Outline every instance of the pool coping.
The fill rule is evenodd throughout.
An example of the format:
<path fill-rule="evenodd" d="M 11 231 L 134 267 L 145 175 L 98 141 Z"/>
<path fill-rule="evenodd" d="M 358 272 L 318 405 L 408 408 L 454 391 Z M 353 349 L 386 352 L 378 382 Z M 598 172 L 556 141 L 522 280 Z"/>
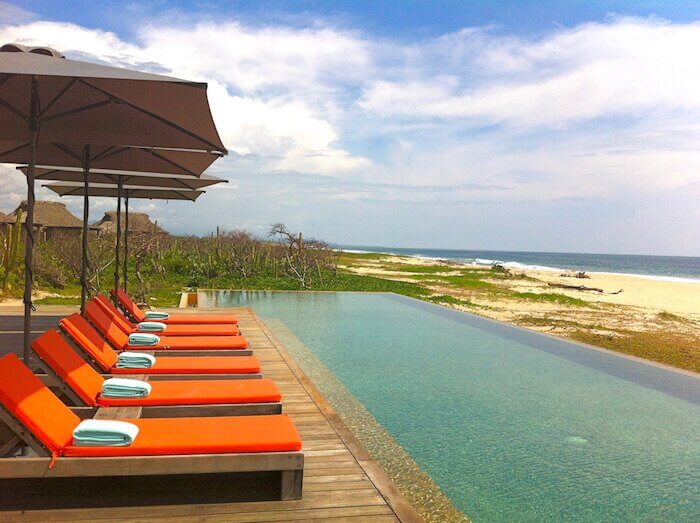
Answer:
<path fill-rule="evenodd" d="M 323 416 L 328 422 L 370 480 L 401 522 L 411 523 L 424 521 L 413 506 L 403 495 L 385 472 L 380 463 L 373 459 L 369 453 L 335 411 L 324 396 L 296 362 L 284 345 L 251 307 L 244 307 L 249 313 L 262 331 L 274 345 L 277 351 L 295 376 L 314 402 Z"/>

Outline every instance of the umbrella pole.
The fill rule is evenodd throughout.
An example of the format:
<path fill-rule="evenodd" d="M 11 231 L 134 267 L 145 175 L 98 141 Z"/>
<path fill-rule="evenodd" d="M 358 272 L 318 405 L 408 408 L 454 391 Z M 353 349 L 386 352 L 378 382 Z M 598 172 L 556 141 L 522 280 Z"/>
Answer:
<path fill-rule="evenodd" d="M 90 157 L 90 146 L 85 144 L 83 158 L 83 176 L 84 188 L 83 211 L 82 248 L 81 286 L 81 314 L 84 318 L 88 291 L 87 287 L 88 285 L 87 279 L 88 267 L 88 232 L 89 210 L 89 181 Z"/>
<path fill-rule="evenodd" d="M 33 275 L 32 271 L 33 263 L 33 250 L 34 238 L 33 234 L 35 191 L 34 185 L 37 143 L 39 127 L 38 116 L 38 85 L 36 77 L 32 77 L 31 88 L 30 114 L 28 119 L 30 156 L 27 173 L 27 200 L 26 215 L 24 224 L 25 228 L 25 281 L 23 301 L 24 305 L 24 324 L 23 355 L 25 363 L 29 361 L 31 357 L 30 339 L 31 335 L 31 315 L 33 308 L 32 297 Z"/>
<path fill-rule="evenodd" d="M 123 272 L 123 286 L 124 292 L 127 292 L 127 280 L 128 258 L 128 245 L 129 223 L 129 197 L 127 192 L 124 199 L 125 207 L 125 220 L 124 243 L 124 249 Z"/>
<path fill-rule="evenodd" d="M 116 237 L 115 261 L 114 282 L 114 303 L 115 307 L 118 307 L 118 293 L 120 282 L 119 274 L 120 266 L 121 235 L 121 196 L 123 183 L 121 179 L 118 181 L 117 204 Z"/>

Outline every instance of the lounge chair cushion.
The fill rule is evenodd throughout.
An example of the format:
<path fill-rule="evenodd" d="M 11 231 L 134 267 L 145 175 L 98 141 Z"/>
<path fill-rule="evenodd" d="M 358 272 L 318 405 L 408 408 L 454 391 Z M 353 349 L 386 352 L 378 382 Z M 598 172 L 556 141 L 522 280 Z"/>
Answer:
<path fill-rule="evenodd" d="M 301 451 L 301 439 L 291 419 L 285 414 L 278 415 L 223 417 L 126 419 L 120 420 L 136 425 L 139 429 L 138 435 L 131 445 L 124 447 L 84 447 L 69 445 L 63 451 L 63 456 L 131 456 L 235 453 L 276 452 Z"/>
<path fill-rule="evenodd" d="M 159 321 L 163 321 L 168 324 L 237 324 L 238 320 L 233 314 L 216 314 L 197 312 L 199 313 L 171 313 L 167 319 L 157 318 Z M 118 297 L 120 304 L 132 318 L 138 322 L 152 318 L 147 318 L 148 312 L 144 313 L 128 295 L 123 289 L 119 289 L 118 293 Z M 114 289 L 110 293 L 114 296 Z"/>
<path fill-rule="evenodd" d="M 253 356 L 245 356 L 232 358 L 223 356 L 199 357 L 158 357 L 152 367 L 141 371 L 140 374 L 236 374 L 257 373 L 261 371 L 258 359 Z M 114 374 L 133 374 L 133 370 L 116 367 L 118 356 L 117 352 L 112 349 L 86 320 L 76 313 L 61 320 L 60 325 L 81 348 L 104 370 Z M 128 351 L 121 354 L 127 355 L 135 353 Z"/>
<path fill-rule="evenodd" d="M 101 394 L 104 378 L 82 359 L 55 329 L 49 329 L 32 342 L 32 350 L 78 395 L 85 405 L 94 405 L 97 397 Z"/>
<path fill-rule="evenodd" d="M 117 364 L 118 354 L 80 314 L 76 313 L 60 320 L 60 326 L 75 342 L 79 346 L 92 357 L 103 370 L 108 371 Z"/>
<path fill-rule="evenodd" d="M 151 390 L 148 397 L 136 398 L 127 398 L 101 397 L 97 398 L 97 405 L 103 407 L 126 406 L 153 406 L 186 405 L 239 404 L 248 403 L 265 403 L 278 402 L 282 399 L 279 390 L 273 381 L 268 379 L 252 379 L 250 380 L 190 380 L 156 381 L 150 382 Z"/>
<path fill-rule="evenodd" d="M 67 407 L 12 353 L 0 358 L 0 401 L 5 409 L 21 422 L 50 451 L 56 453 L 71 442 L 73 429 L 79 424 L 80 419 Z"/>
<path fill-rule="evenodd" d="M 150 348 L 157 350 L 221 350 L 247 349 L 247 339 L 243 336 L 214 336 L 180 337 L 162 336 L 161 343 Z M 128 345 L 128 336 L 111 320 L 97 303 L 91 301 L 86 306 L 86 313 L 88 318 L 107 339 L 113 345 L 122 350 L 143 350 L 143 347 L 132 347 Z"/>
<path fill-rule="evenodd" d="M 241 356 L 237 357 L 221 356 L 204 357 L 200 356 L 188 357 L 165 357 L 159 356 L 152 368 L 138 370 L 140 374 L 251 374 L 260 372 L 260 365 L 256 356 Z M 114 374 L 134 374 L 134 369 L 114 368 L 110 372 Z M 128 350 L 122 354 L 128 354 Z"/>
<path fill-rule="evenodd" d="M 56 330 L 51 329 L 32 342 L 32 348 L 80 398 L 86 405 L 107 406 L 139 405 L 143 406 L 170 405 L 192 405 L 279 402 L 282 396 L 273 381 L 266 379 L 242 380 L 197 380 L 155 381 L 149 383 L 151 389 L 148 397 L 130 398 L 102 397 L 104 378 L 87 364 L 61 336 Z"/>
<path fill-rule="evenodd" d="M 247 341 L 245 337 L 241 336 L 230 337 L 220 336 L 205 336 L 187 337 L 184 336 L 180 337 L 161 337 L 160 342 L 157 344 L 149 347 L 149 349 L 156 350 L 242 350 L 247 349 Z M 143 346 L 138 346 L 126 345 L 123 350 L 143 350 Z"/>
<path fill-rule="evenodd" d="M 168 326 L 167 336 L 197 336 L 201 335 L 222 336 L 235 336 L 240 334 L 237 325 L 230 324 L 176 324 Z M 105 295 L 97 295 L 90 301 L 98 304 L 108 316 L 125 334 L 129 334 L 138 330 L 138 326 L 134 324 L 118 309 L 114 305 Z"/>

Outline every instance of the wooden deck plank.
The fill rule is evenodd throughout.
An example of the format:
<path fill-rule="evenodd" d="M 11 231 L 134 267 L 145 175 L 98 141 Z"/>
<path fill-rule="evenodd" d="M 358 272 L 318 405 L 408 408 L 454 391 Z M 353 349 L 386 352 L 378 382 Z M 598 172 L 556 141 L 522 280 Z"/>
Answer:
<path fill-rule="evenodd" d="M 252 502 L 91 508 L 87 509 L 39 510 L 20 512 L 0 511 L 0 520 L 44 521 L 53 520 L 188 521 L 192 520 L 241 522 L 326 520 L 333 521 L 419 521 L 417 515 L 349 431 L 326 401 L 263 322 L 250 309 L 227 309 L 239 316 L 239 326 L 260 361 L 263 376 L 275 380 L 282 394 L 283 411 L 292 417 L 301 435 L 305 454 L 304 487 L 302 499 L 293 501 L 268 501 Z M 16 314 L 10 317 L 0 315 L 0 353 L 21 351 L 21 333 L 16 330 L 22 323 Z M 52 308 L 51 313 L 38 317 L 34 324 L 42 329 L 54 326 L 60 317 L 69 311 Z"/>

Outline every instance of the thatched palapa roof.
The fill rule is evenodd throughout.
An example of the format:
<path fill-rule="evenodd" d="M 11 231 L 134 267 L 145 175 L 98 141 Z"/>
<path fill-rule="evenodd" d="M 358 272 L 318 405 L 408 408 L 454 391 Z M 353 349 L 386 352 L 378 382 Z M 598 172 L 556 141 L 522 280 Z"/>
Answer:
<path fill-rule="evenodd" d="M 145 213 L 129 212 L 129 232 L 136 234 L 140 233 L 163 234 L 168 234 L 167 232 L 151 221 L 149 216 Z M 92 225 L 104 233 L 116 234 L 116 221 L 117 219 L 115 210 L 105 213 L 102 219 Z M 122 213 L 121 220 L 121 227 L 123 232 L 125 225 L 125 217 Z"/>
<path fill-rule="evenodd" d="M 46 201 L 39 200 L 35 202 L 34 211 L 34 225 L 38 227 L 45 227 L 49 228 L 53 227 L 68 228 L 82 228 L 82 221 L 74 215 L 67 209 L 65 204 L 60 202 Z M 23 201 L 10 216 L 8 222 L 14 223 L 18 214 L 21 212 L 21 219 L 23 223 L 26 217 L 26 201 Z"/>

